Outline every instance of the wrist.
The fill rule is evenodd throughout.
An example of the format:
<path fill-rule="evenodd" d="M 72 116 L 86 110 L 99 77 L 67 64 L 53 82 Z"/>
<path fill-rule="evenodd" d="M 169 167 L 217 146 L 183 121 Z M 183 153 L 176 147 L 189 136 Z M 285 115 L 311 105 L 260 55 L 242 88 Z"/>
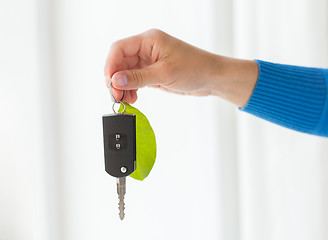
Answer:
<path fill-rule="evenodd" d="M 258 67 L 257 62 L 249 60 L 244 60 L 215 55 L 214 65 L 213 66 L 214 70 L 211 75 L 208 82 L 208 88 L 210 91 L 211 95 L 220 97 L 230 102 L 239 107 L 243 107 L 247 103 L 249 99 L 252 94 L 256 84 L 258 76 Z"/>

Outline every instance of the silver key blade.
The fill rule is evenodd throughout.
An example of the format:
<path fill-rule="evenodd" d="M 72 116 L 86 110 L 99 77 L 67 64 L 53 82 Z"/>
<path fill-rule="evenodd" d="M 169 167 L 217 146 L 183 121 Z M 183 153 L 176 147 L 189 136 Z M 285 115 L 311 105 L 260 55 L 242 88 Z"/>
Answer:
<path fill-rule="evenodd" d="M 124 198 L 126 191 L 126 177 L 122 177 L 124 178 L 117 178 L 117 190 L 119 201 L 119 215 L 121 220 L 123 220 L 125 215 L 124 211 L 125 207 Z"/>

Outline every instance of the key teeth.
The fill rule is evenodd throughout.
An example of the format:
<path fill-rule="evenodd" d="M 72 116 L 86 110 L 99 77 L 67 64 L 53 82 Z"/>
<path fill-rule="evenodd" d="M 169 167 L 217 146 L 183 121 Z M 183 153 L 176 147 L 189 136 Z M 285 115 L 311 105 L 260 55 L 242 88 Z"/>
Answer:
<path fill-rule="evenodd" d="M 118 206 L 119 204 L 118 210 L 119 208 L 119 216 L 121 220 L 123 220 L 125 216 L 124 209 L 125 211 L 125 204 L 123 200 L 120 200 Z"/>
<path fill-rule="evenodd" d="M 126 179 L 125 177 L 123 178 L 118 178 L 117 181 L 117 190 L 119 202 L 118 204 L 119 214 L 120 219 L 123 220 L 125 216 L 124 209 L 125 211 L 125 205 L 124 198 L 126 191 Z"/>

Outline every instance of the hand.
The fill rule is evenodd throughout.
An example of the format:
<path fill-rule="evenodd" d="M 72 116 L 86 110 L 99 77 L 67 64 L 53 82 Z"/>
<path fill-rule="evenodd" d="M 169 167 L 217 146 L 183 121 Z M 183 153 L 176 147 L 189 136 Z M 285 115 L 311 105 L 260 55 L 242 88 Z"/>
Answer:
<path fill-rule="evenodd" d="M 127 90 L 125 98 L 125 102 L 132 103 L 137 100 L 137 89 L 142 87 L 149 86 L 163 89 L 167 91 L 181 94 L 196 95 L 209 95 L 210 92 L 206 83 L 207 76 L 214 67 L 213 56 L 209 53 L 189 45 L 158 30 L 151 30 L 142 34 L 121 40 L 114 43 L 111 48 L 105 66 L 105 76 L 112 77 L 112 81 L 113 91 L 115 99 L 121 99 L 122 95 L 122 90 Z M 107 77 L 107 85 L 109 88 L 109 82 Z"/>
<path fill-rule="evenodd" d="M 130 103 L 134 103 L 137 99 L 137 89 L 147 86 L 158 88 L 170 92 L 187 95 L 203 96 L 214 95 L 222 97 L 240 106 L 246 103 L 252 92 L 257 78 L 257 62 L 228 58 L 210 53 L 190 45 L 159 30 L 151 30 L 141 34 L 117 41 L 111 46 L 104 69 L 107 87 L 109 87 L 109 78 L 112 78 L 113 93 L 116 100 L 122 99 L 123 94 L 122 90 L 126 90 L 124 101 Z M 245 84 L 245 80 L 249 79 L 246 75 L 251 75 L 252 80 Z M 245 90 L 246 85 L 249 89 Z"/>

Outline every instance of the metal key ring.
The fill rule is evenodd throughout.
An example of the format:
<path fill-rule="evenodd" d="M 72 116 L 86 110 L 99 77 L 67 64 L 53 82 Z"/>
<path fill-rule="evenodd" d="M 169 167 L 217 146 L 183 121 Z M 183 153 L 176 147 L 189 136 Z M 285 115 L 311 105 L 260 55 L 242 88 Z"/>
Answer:
<path fill-rule="evenodd" d="M 126 108 L 125 104 L 121 101 L 116 101 L 118 102 L 114 102 L 112 106 L 112 109 L 114 113 L 119 114 L 124 114 Z M 121 112 L 116 112 L 115 108 L 115 104 L 117 104 L 117 103 L 121 105 L 122 103 L 123 107 L 123 111 Z"/>
<path fill-rule="evenodd" d="M 124 103 L 121 101 L 123 101 L 125 96 L 126 92 L 127 91 L 123 90 L 123 95 L 121 99 L 121 100 L 117 101 L 113 95 L 112 86 L 112 78 L 110 78 L 109 87 L 110 94 L 112 99 L 114 102 L 115 103 Z"/>

